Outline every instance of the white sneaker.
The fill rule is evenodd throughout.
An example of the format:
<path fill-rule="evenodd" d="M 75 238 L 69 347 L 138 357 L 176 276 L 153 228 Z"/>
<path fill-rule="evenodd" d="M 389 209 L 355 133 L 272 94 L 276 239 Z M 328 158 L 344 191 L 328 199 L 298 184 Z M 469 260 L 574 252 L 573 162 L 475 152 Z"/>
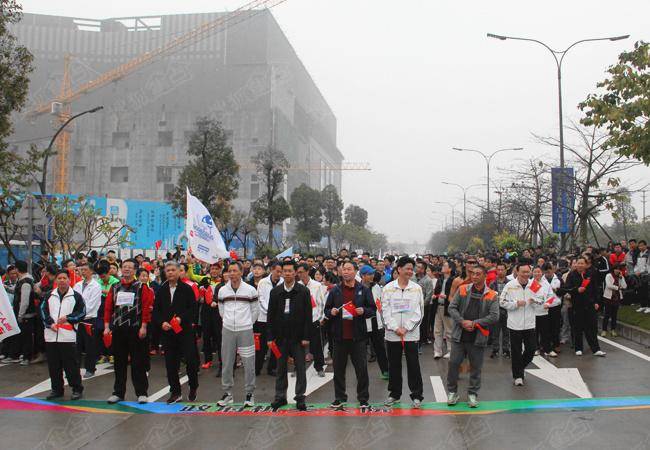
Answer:
<path fill-rule="evenodd" d="M 646 307 L 645 309 L 645 307 L 641 307 L 635 310 L 637 311 L 635 312 L 640 313 L 645 312 Z"/>
<path fill-rule="evenodd" d="M 388 397 L 384 403 L 384 405 L 388 407 L 392 407 L 395 403 L 399 402 L 399 400 L 392 397 Z"/>
<path fill-rule="evenodd" d="M 448 352 L 442 357 L 445 359 L 450 359 L 450 352 Z"/>
<path fill-rule="evenodd" d="M 244 402 L 244 407 L 251 407 L 255 406 L 255 403 L 253 394 L 249 393 L 247 395 L 246 393 L 246 398 Z"/>
<path fill-rule="evenodd" d="M 434 352 L 434 359 L 438 359 L 442 357 L 442 354 L 438 352 Z"/>
<path fill-rule="evenodd" d="M 540 355 L 540 351 L 538 350 L 536 350 L 534 354 L 535 356 L 539 356 Z"/>
<path fill-rule="evenodd" d="M 578 351 L 575 352 L 575 355 L 578 356 L 582 356 L 583 354 L 583 352 L 578 350 Z"/>
<path fill-rule="evenodd" d="M 523 386 L 524 384 L 524 380 L 521 378 L 516 378 L 514 381 L 514 385 L 517 386 Z"/>
<path fill-rule="evenodd" d="M 559 355 L 554 351 L 553 350 L 547 354 L 548 356 L 552 357 L 556 357 Z"/>
<path fill-rule="evenodd" d="M 449 406 L 453 406 L 457 404 L 459 400 L 459 395 L 455 392 L 451 392 L 448 394 L 448 398 L 447 405 Z"/>
<path fill-rule="evenodd" d="M 115 395 L 111 395 L 107 400 L 107 403 L 111 404 L 115 404 L 121 401 L 124 401 L 124 399 L 119 397 Z"/>
<path fill-rule="evenodd" d="M 643 313 L 650 314 L 650 307 L 646 307 L 644 311 L 645 312 Z"/>
<path fill-rule="evenodd" d="M 139 396 L 137 400 L 138 403 L 140 404 L 144 404 L 148 403 L 148 397 L 146 396 Z"/>
<path fill-rule="evenodd" d="M 413 399 L 412 406 L 415 409 L 420 409 L 421 405 L 421 400 L 419 399 Z"/>
<path fill-rule="evenodd" d="M 601 350 L 600 350 L 596 352 L 595 351 L 594 356 L 602 357 L 605 357 L 606 356 L 606 352 L 605 352 Z"/>
<path fill-rule="evenodd" d="M 218 406 L 223 407 L 229 405 L 233 405 L 234 401 L 232 394 L 228 393 L 224 393 L 222 397 L 217 403 Z"/>
<path fill-rule="evenodd" d="M 471 408 L 476 408 L 480 405 L 479 404 L 476 394 L 468 394 L 468 406 Z"/>

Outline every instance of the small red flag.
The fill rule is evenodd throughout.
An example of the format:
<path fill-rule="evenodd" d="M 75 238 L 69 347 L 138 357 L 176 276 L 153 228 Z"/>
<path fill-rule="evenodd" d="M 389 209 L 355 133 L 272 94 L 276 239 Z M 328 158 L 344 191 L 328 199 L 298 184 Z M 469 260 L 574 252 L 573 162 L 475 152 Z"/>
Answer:
<path fill-rule="evenodd" d="M 311 304 L 312 308 L 316 308 L 317 307 L 317 303 L 316 303 L 314 298 L 312 294 L 311 299 Z"/>
<path fill-rule="evenodd" d="M 405 343 L 404 336 L 401 336 L 401 342 L 402 350 L 406 349 L 405 348 Z"/>
<path fill-rule="evenodd" d="M 93 335 L 92 330 L 92 326 L 91 324 L 83 323 L 85 330 L 89 337 Z"/>
<path fill-rule="evenodd" d="M 236 250 L 231 250 L 229 254 L 230 254 L 230 258 L 236 261 L 237 259 L 238 261 L 238 256 L 236 252 L 234 251 Z"/>
<path fill-rule="evenodd" d="M 487 336 L 490 334 L 489 330 L 482 327 L 479 323 L 475 323 L 476 328 L 479 330 L 482 335 Z"/>
<path fill-rule="evenodd" d="M 590 278 L 584 278 L 581 284 L 581 287 L 586 288 L 587 288 L 590 283 Z"/>
<path fill-rule="evenodd" d="M 355 305 L 351 302 L 349 302 L 345 304 L 344 303 L 343 307 L 345 310 L 353 316 L 356 316 L 357 314 Z"/>
<path fill-rule="evenodd" d="M 162 244 L 162 240 L 157 240 L 156 242 L 155 240 L 154 246 L 155 244 L 155 249 L 158 250 L 161 248 Z"/>
<path fill-rule="evenodd" d="M 176 316 L 175 316 L 170 320 L 170 324 L 171 326 L 173 331 L 177 334 L 181 332 L 182 330 L 182 328 Z"/>
<path fill-rule="evenodd" d="M 72 325 L 68 323 L 58 324 L 58 328 L 64 329 L 70 331 L 71 331 L 74 329 Z"/>
<path fill-rule="evenodd" d="M 260 351 L 261 347 L 260 339 L 261 335 L 261 333 L 254 333 L 254 341 L 255 351 Z"/>
<path fill-rule="evenodd" d="M 534 293 L 536 293 L 540 290 L 541 286 L 541 285 L 538 281 L 534 279 L 530 286 L 530 290 Z"/>
<path fill-rule="evenodd" d="M 550 297 L 545 303 L 549 305 L 550 306 L 551 306 L 555 298 L 556 297 Z"/>
<path fill-rule="evenodd" d="M 280 359 L 282 355 L 281 351 L 280 350 L 275 341 L 271 341 L 269 347 L 271 350 L 276 359 Z"/>
<path fill-rule="evenodd" d="M 112 343 L 112 334 L 110 331 L 108 334 L 104 334 L 103 337 L 103 339 L 104 345 L 107 349 L 111 347 Z"/>
<path fill-rule="evenodd" d="M 375 302 L 377 310 L 380 312 L 382 311 L 382 307 L 381 302 L 379 299 L 376 299 Z"/>

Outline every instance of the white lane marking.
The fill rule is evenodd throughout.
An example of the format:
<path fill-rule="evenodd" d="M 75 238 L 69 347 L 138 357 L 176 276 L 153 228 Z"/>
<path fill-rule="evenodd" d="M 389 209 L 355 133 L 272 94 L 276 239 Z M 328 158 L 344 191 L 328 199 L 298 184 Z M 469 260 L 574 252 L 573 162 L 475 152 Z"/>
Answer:
<path fill-rule="evenodd" d="M 318 377 L 317 373 L 312 364 L 306 369 L 307 385 L 305 395 L 308 395 L 320 388 L 329 382 L 333 380 L 334 374 L 332 373 L 325 372 L 325 377 Z M 295 388 L 297 379 L 290 373 L 288 373 L 288 381 L 287 396 L 292 397 L 295 395 Z M 327 365 L 324 365 L 323 370 L 327 369 Z"/>
<path fill-rule="evenodd" d="M 635 350 L 618 343 L 614 341 L 599 336 L 598 339 L 612 346 L 620 349 L 640 358 L 646 361 L 650 362 L 650 356 L 644 354 Z"/>
<path fill-rule="evenodd" d="M 558 368 L 547 360 L 540 356 L 535 356 L 533 362 L 539 369 L 526 369 L 526 372 L 554 385 L 581 398 L 592 398 L 593 396 L 588 387 L 582 378 L 577 368 Z"/>
<path fill-rule="evenodd" d="M 17 398 L 22 398 L 27 397 L 44 392 L 51 391 L 51 381 L 48 377 L 48 379 L 26 390 L 15 396 Z M 114 372 L 112 364 L 108 363 L 99 364 L 96 368 L 95 375 L 89 378 L 83 379 L 83 375 L 86 373 L 85 369 L 81 369 L 82 380 L 82 384 L 92 379 Z M 67 386 L 69 382 L 64 378 L 64 385 Z"/>
<path fill-rule="evenodd" d="M 442 402 L 447 403 L 448 398 L 441 376 L 430 376 L 432 386 L 434 395 L 436 402 Z"/>
<path fill-rule="evenodd" d="M 156 392 L 148 397 L 148 402 L 154 402 L 166 395 L 170 393 L 170 386 L 166 386 L 166 387 Z M 188 375 L 181 377 L 179 381 L 181 386 L 188 382 Z"/>

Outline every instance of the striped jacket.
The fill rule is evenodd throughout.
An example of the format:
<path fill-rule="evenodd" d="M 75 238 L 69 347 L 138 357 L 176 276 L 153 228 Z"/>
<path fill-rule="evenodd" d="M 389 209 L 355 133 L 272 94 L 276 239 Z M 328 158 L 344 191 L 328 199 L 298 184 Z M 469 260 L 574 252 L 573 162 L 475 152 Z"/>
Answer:
<path fill-rule="evenodd" d="M 230 281 L 221 287 L 218 292 L 218 308 L 223 321 L 223 327 L 228 330 L 234 332 L 252 329 L 254 324 L 257 320 L 260 312 L 257 289 L 242 280 L 240 285 L 235 291 L 232 287 Z"/>

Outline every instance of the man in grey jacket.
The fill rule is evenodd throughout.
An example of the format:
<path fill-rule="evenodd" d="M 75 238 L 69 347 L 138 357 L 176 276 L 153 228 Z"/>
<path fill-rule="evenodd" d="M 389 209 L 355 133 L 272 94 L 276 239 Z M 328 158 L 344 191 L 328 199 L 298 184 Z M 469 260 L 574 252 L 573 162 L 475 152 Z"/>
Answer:
<path fill-rule="evenodd" d="M 452 406 L 458 403 L 458 379 L 460 366 L 467 355 L 470 363 L 470 376 L 468 390 L 468 405 L 472 408 L 478 407 L 477 397 L 481 382 L 481 372 L 485 347 L 487 346 L 490 327 L 498 321 L 499 313 L 498 296 L 496 292 L 488 288 L 485 282 L 486 276 L 486 269 L 482 266 L 477 266 L 472 269 L 471 278 L 472 284 L 461 285 L 457 291 L 448 308 L 448 312 L 454 324 L 447 381 L 448 395 L 448 405 Z"/>

